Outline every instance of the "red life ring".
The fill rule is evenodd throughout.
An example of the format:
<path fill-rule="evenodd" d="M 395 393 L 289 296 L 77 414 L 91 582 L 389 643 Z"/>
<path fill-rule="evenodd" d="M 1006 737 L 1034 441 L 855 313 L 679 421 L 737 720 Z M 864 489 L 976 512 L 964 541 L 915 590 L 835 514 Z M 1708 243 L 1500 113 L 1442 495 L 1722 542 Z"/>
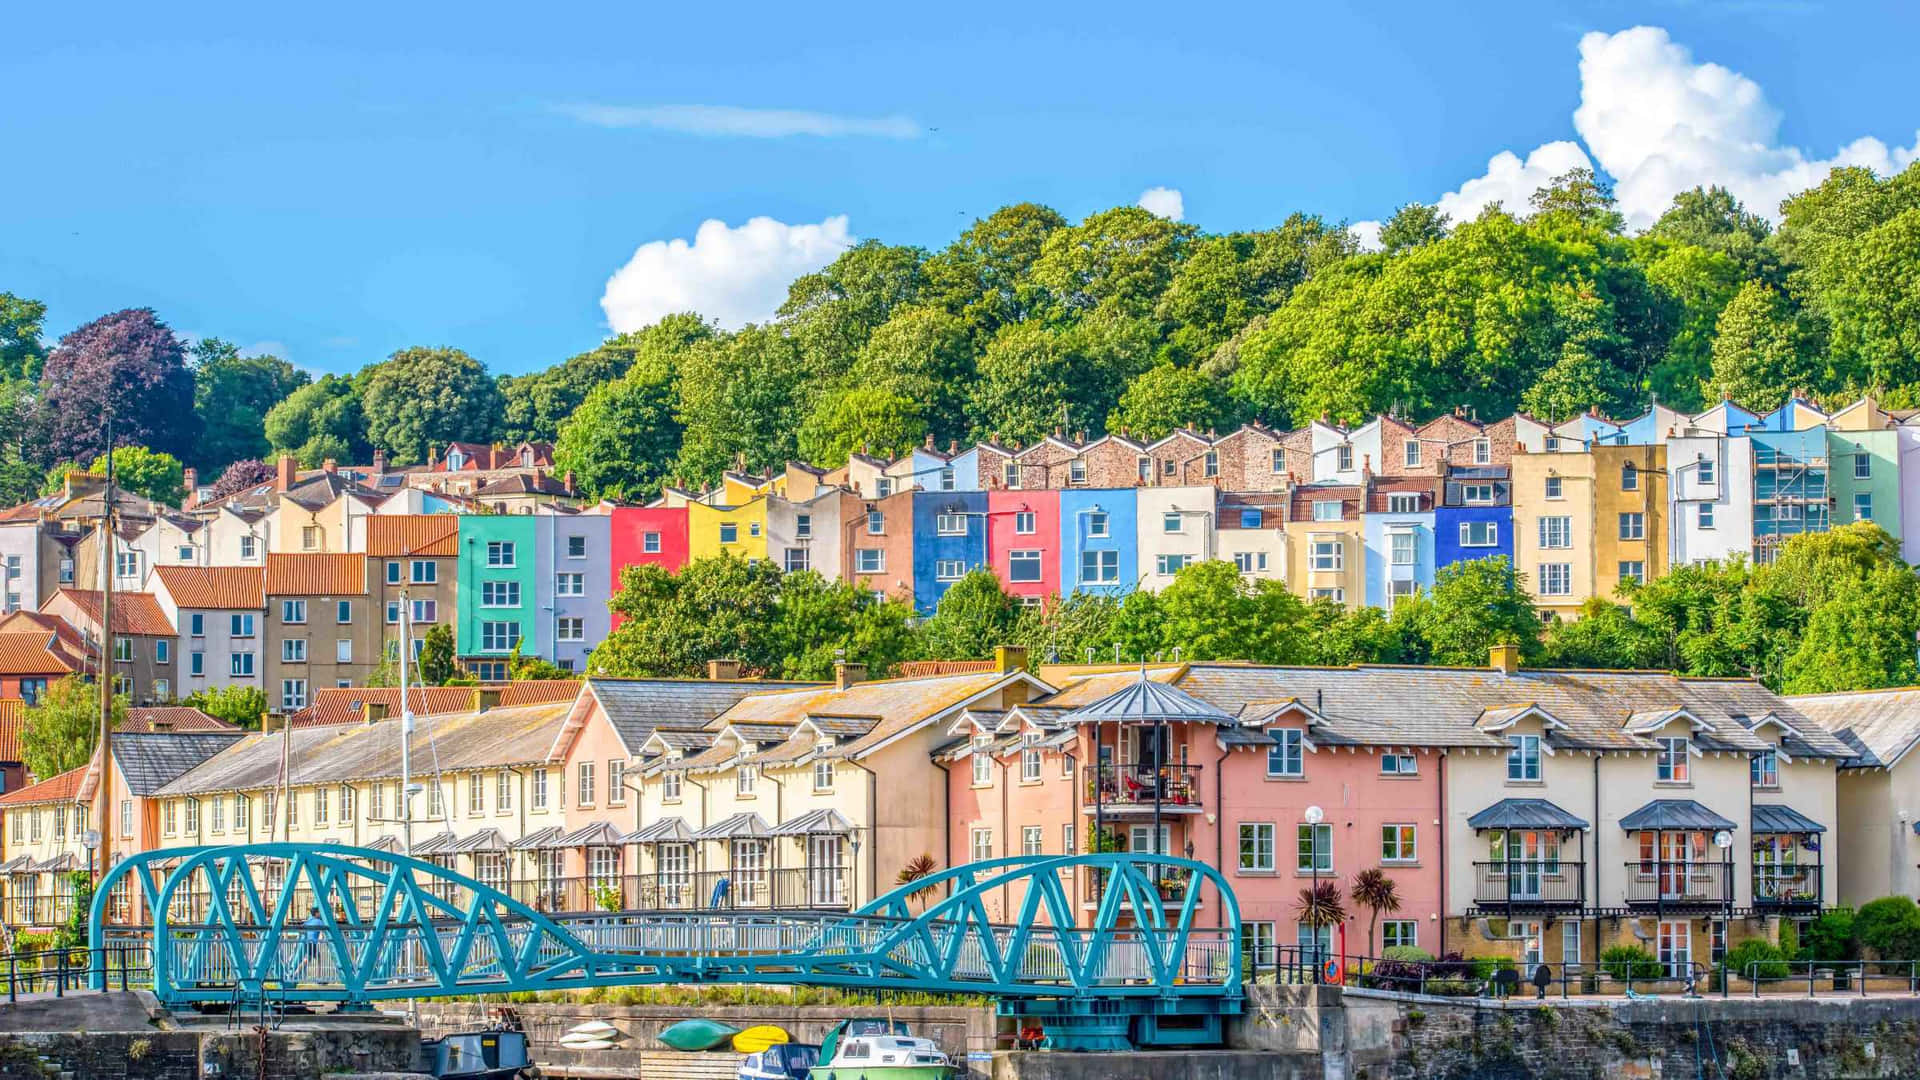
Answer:
<path fill-rule="evenodd" d="M 1343 972 L 1340 959 L 1330 955 L 1323 963 L 1322 974 L 1323 982 L 1330 984 L 1343 984 Z"/>

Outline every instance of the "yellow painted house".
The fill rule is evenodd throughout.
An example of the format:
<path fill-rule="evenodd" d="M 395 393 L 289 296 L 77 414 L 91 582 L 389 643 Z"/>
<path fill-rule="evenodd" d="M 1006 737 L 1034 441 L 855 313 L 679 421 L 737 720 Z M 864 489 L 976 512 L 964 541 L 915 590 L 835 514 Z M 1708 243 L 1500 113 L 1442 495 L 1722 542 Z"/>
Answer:
<path fill-rule="evenodd" d="M 761 495 L 735 505 L 711 505 L 700 502 L 687 502 L 690 559 L 710 557 L 726 553 L 754 562 L 767 558 L 767 496 Z"/>

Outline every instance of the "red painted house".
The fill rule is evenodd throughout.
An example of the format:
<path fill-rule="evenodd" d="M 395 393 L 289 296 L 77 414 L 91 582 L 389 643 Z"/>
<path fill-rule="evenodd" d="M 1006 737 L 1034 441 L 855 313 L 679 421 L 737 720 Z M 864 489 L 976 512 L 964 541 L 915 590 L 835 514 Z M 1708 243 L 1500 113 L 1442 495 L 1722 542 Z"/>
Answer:
<path fill-rule="evenodd" d="M 1059 497 L 1057 490 L 995 490 L 987 492 L 987 561 L 1008 592 L 1034 603 L 1060 592 L 1060 544 Z"/>
<path fill-rule="evenodd" d="M 683 507 L 613 507 L 605 511 L 610 518 L 610 552 L 613 588 L 616 596 L 621 586 L 622 569 L 631 565 L 657 565 L 672 573 L 683 567 L 689 558 L 688 510 Z M 616 611 L 613 615 L 613 626 L 618 627 L 624 618 Z"/>

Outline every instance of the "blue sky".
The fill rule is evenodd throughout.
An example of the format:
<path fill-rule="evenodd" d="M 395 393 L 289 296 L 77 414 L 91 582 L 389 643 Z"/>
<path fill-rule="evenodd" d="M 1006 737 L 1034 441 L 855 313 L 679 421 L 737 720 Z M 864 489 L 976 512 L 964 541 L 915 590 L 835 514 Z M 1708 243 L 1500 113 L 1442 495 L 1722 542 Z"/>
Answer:
<path fill-rule="evenodd" d="M 9 11 L 1 55 L 0 289 L 47 301 L 54 334 L 111 309 L 151 305 L 179 332 L 267 345 L 312 371 L 350 371 L 407 344 L 459 345 L 500 373 L 538 369 L 594 344 L 614 324 L 691 297 L 746 317 L 788 276 L 855 236 L 940 247 L 973 218 L 1011 201 L 1038 200 L 1076 218 L 1163 186 L 1178 191 L 1185 218 L 1211 231 L 1272 225 L 1296 209 L 1362 222 L 1415 198 L 1468 211 L 1583 153 L 1621 179 L 1626 208 L 1653 207 L 1673 184 L 1721 177 L 1757 203 L 1774 199 L 1861 138 L 1842 158 L 1894 169 L 1910 159 L 1920 115 L 1910 73 L 1920 5 L 1771 0 L 1639 3 L 1103 5 L 379 4 L 28 5 Z M 690 250 L 645 244 L 693 237 L 709 218 L 737 230 L 753 217 L 772 219 L 757 233 L 715 227 Z M 1666 31 L 1604 40 L 1582 36 L 1638 26 Z M 609 277 L 632 261 L 615 298 L 603 308 Z M 663 111 L 672 106 L 719 106 L 751 112 Z M 1505 176 L 1488 159 L 1514 153 Z M 765 134 L 799 126 L 829 134 Z"/>

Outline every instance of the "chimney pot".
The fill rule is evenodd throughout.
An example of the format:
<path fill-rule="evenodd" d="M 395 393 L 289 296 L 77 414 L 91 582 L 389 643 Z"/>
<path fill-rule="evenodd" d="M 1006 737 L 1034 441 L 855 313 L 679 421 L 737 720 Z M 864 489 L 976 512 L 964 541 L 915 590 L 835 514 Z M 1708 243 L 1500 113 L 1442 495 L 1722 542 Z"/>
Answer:
<path fill-rule="evenodd" d="M 925 434 L 924 445 L 925 449 L 930 451 L 936 448 L 935 436 L 930 432 Z"/>
<path fill-rule="evenodd" d="M 716 659 L 707 661 L 707 678 L 712 681 L 729 681 L 738 680 L 741 676 L 742 663 L 738 660 L 732 659 Z"/>
<path fill-rule="evenodd" d="M 835 685 L 837 690 L 844 690 L 865 679 L 866 671 L 865 664 L 843 660 L 835 660 Z"/>
<path fill-rule="evenodd" d="M 337 463 L 335 459 L 331 458 L 324 459 L 322 469 L 329 474 L 335 474 L 337 471 Z"/>
<path fill-rule="evenodd" d="M 563 481 L 565 493 L 569 496 L 574 496 L 576 489 L 576 477 L 574 471 L 570 470 L 565 472 Z"/>

